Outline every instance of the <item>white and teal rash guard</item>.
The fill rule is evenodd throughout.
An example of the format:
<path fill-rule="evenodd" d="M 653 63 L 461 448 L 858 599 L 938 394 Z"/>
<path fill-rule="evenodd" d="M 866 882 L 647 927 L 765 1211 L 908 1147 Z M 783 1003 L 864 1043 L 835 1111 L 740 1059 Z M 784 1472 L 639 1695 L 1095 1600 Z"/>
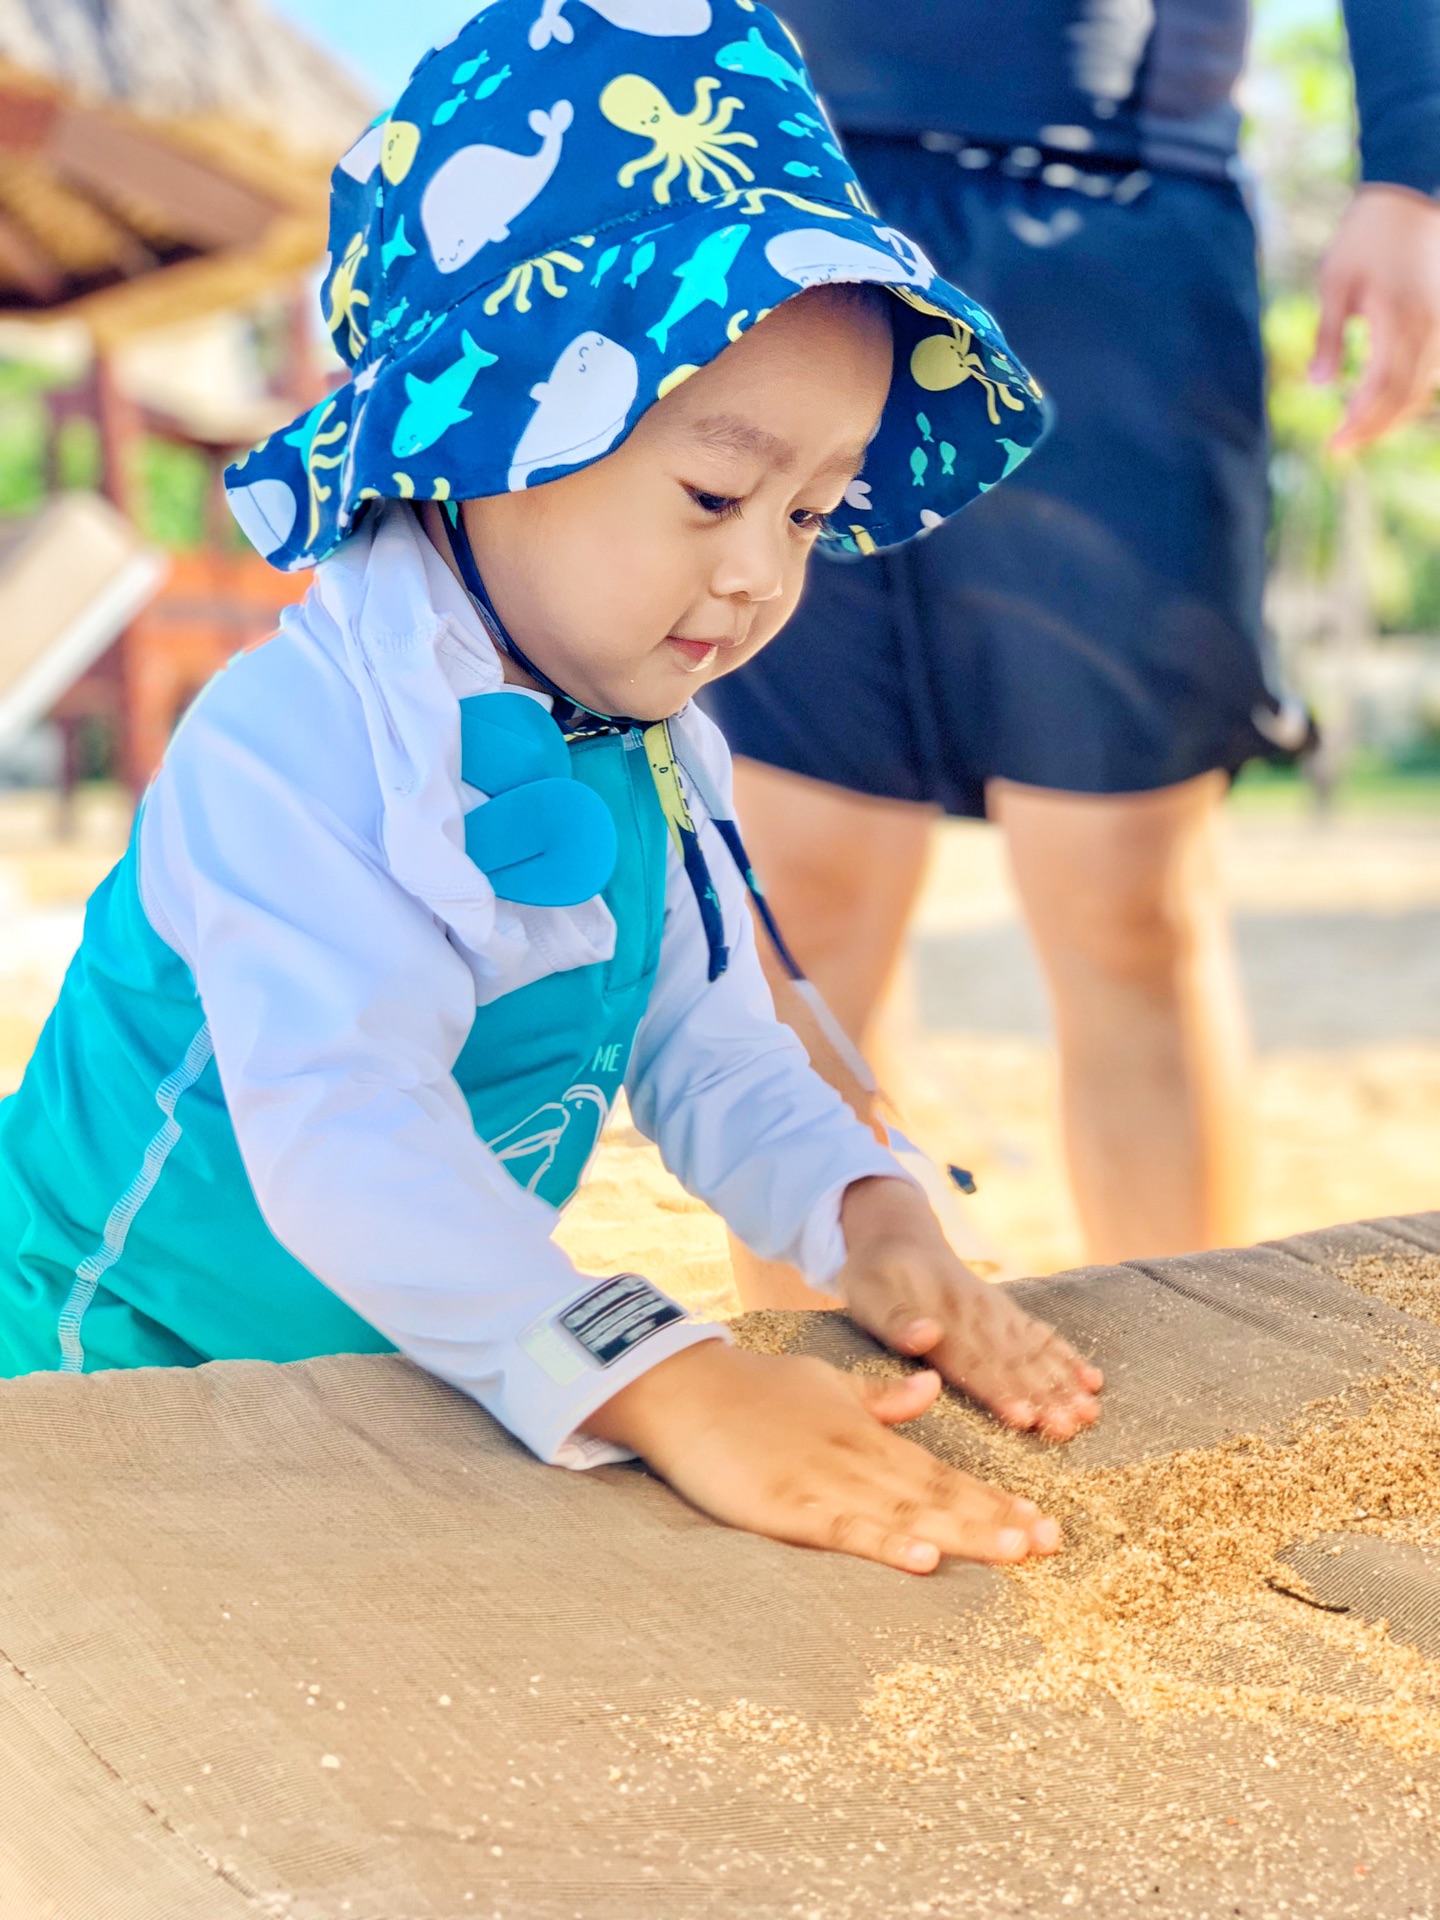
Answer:
<path fill-rule="evenodd" d="M 577 1432 L 590 1412 L 662 1358 L 715 1334 L 644 1283 L 585 1279 L 549 1237 L 619 1089 L 677 1177 L 762 1257 L 787 1259 L 823 1288 L 844 1262 L 838 1204 L 848 1183 L 900 1168 L 821 1079 L 774 1010 L 760 969 L 744 887 L 710 821 L 728 802 L 729 756 L 714 726 L 691 710 L 672 729 L 722 908 L 732 961 L 714 983 L 695 896 L 669 843 L 645 756 L 619 735 L 572 745 L 572 771 L 598 791 L 616 821 L 621 856 L 606 892 L 575 908 L 521 907 L 500 900 L 465 851 L 464 815 L 487 798 L 460 778 L 460 701 L 501 688 L 501 665 L 471 606 L 407 508 L 393 505 L 339 551 L 272 641 L 235 661 L 206 689 L 178 732 L 142 808 L 129 852 L 90 903 L 83 942 L 20 1091 L 0 1107 L 0 1375 L 396 1349 L 477 1399 L 544 1460 L 576 1466 L 618 1456 Z"/>

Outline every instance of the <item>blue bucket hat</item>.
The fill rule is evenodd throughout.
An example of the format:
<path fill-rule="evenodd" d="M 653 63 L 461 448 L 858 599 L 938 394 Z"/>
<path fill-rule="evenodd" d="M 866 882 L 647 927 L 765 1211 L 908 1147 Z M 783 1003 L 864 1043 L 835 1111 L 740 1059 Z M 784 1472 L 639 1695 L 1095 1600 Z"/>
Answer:
<path fill-rule="evenodd" d="M 620 444 L 648 408 L 780 302 L 825 281 L 876 282 L 894 294 L 895 377 L 877 438 L 824 539 L 831 550 L 861 555 L 903 542 L 938 524 L 1010 471 L 1042 436 L 1046 414 L 1039 392 L 986 311 L 941 278 L 917 245 L 879 219 L 842 154 L 791 34 L 756 0 L 495 0 L 420 64 L 395 109 L 368 130 L 335 170 L 324 317 L 353 377 L 227 472 L 228 501 L 248 538 L 279 569 L 305 569 L 335 551 L 375 499 L 464 500 L 540 484 L 598 460 Z"/>

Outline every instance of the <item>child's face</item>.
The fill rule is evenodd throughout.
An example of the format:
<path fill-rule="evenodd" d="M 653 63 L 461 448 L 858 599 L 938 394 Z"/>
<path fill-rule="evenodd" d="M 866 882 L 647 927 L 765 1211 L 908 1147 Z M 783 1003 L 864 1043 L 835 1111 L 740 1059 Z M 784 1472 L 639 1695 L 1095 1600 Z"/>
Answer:
<path fill-rule="evenodd" d="M 788 301 L 649 410 L 621 448 L 583 471 L 525 491 L 467 502 L 463 509 L 476 557 L 497 610 L 520 646 L 565 692 L 598 711 L 655 720 L 677 713 L 701 685 L 739 667 L 773 637 L 794 610 L 822 518 L 837 509 L 877 426 L 891 381 L 891 337 L 883 312 L 819 288 Z"/>

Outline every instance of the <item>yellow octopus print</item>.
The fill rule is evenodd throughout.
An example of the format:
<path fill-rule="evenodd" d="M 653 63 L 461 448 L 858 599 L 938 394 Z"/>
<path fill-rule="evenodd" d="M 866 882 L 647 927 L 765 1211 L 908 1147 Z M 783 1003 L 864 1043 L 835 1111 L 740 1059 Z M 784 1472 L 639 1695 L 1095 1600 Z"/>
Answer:
<path fill-rule="evenodd" d="M 705 202 L 712 198 L 705 185 L 708 175 L 724 194 L 735 191 L 736 181 L 753 182 L 755 174 L 732 150 L 736 146 L 757 147 L 757 139 L 743 131 L 727 132 L 734 114 L 745 105 L 737 96 L 724 96 L 717 102 L 712 98 L 722 82 L 708 75 L 695 82 L 695 105 L 689 114 L 674 110 L 658 87 L 640 75 L 624 74 L 609 83 L 599 98 L 603 116 L 623 131 L 654 142 L 649 153 L 622 166 L 617 177 L 621 188 L 632 188 L 640 174 L 655 166 L 662 169 L 652 185 L 657 203 L 670 205 L 670 188 L 684 168 L 691 198 Z"/>
<path fill-rule="evenodd" d="M 360 267 L 370 252 L 363 232 L 356 232 L 330 282 L 327 327 L 332 336 L 343 323 L 348 327 L 349 357 L 353 363 L 363 351 L 367 343 L 367 336 L 359 324 L 357 309 L 370 307 L 370 296 L 356 285 Z"/>
<path fill-rule="evenodd" d="M 1026 404 L 1011 391 L 1010 387 L 987 372 L 984 358 L 975 350 L 972 330 L 950 316 L 940 316 L 948 319 L 951 332 L 927 336 L 914 347 L 910 361 L 910 373 L 916 385 L 928 392 L 943 392 L 954 388 L 973 378 L 985 391 L 988 418 L 993 426 L 1002 423 L 996 400 L 1010 412 L 1025 412 Z M 928 303 L 912 299 L 909 303 L 921 311 L 938 312 Z M 891 289 L 905 299 L 905 290 Z"/>
<path fill-rule="evenodd" d="M 563 248 L 557 248 L 513 266 L 499 287 L 489 294 L 483 304 L 483 312 L 492 318 L 513 295 L 516 313 L 523 314 L 531 310 L 531 289 L 536 278 L 545 293 L 556 298 L 564 298 L 568 290 L 558 279 L 558 268 L 575 274 L 583 270 L 585 262 L 567 249 L 573 247 L 593 247 L 594 235 L 579 235 Z"/>
<path fill-rule="evenodd" d="M 307 481 L 310 511 L 307 545 L 313 546 L 321 531 L 321 507 L 331 499 L 333 488 L 321 480 L 322 472 L 342 467 L 345 454 L 338 450 L 349 431 L 349 421 L 331 418 L 337 412 L 337 401 L 332 398 L 319 403 L 296 429 L 284 436 L 285 443 L 296 448 L 300 455 Z"/>

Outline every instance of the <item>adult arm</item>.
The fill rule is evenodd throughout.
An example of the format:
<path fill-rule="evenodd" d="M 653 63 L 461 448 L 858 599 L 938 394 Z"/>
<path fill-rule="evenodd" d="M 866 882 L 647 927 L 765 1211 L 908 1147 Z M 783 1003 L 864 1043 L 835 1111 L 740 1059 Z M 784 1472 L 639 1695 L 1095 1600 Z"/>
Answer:
<path fill-rule="evenodd" d="M 1440 76 L 1440 0 L 1345 0 L 1345 15 L 1355 73 L 1362 181 L 1325 258 L 1320 277 L 1321 319 L 1312 377 L 1328 382 L 1340 372 L 1346 322 L 1357 315 L 1368 323 L 1368 361 L 1332 443 L 1336 452 L 1358 449 L 1425 411 L 1440 380 Z"/>

